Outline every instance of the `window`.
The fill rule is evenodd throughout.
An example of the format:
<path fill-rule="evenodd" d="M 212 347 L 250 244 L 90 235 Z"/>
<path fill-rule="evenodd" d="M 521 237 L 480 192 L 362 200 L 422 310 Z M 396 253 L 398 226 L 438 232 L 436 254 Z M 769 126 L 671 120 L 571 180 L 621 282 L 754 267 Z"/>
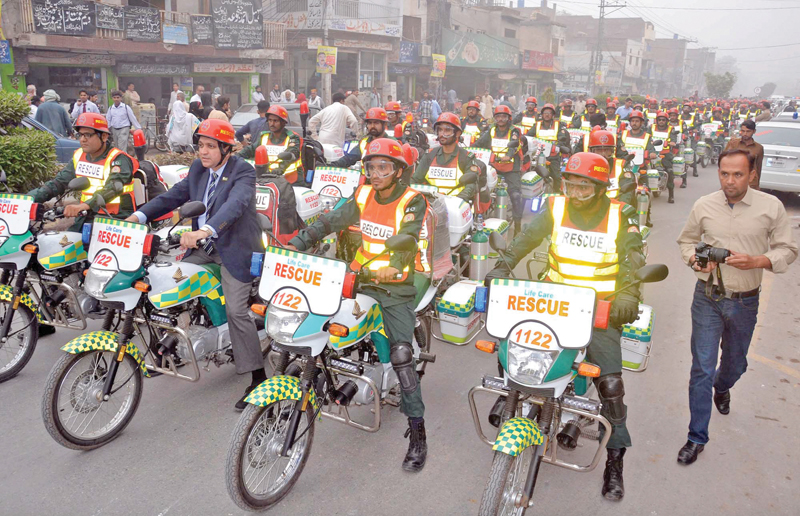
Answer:
<path fill-rule="evenodd" d="M 380 89 L 383 85 L 385 56 L 384 54 L 369 52 L 361 52 L 360 63 L 360 72 L 358 85 L 359 89 L 364 88 L 371 88 L 375 87 Z"/>
<path fill-rule="evenodd" d="M 773 126 L 766 127 L 762 126 L 757 126 L 755 136 L 758 137 L 758 143 L 765 145 L 796 147 L 800 146 L 800 128 Z"/>
<path fill-rule="evenodd" d="M 277 0 L 276 5 L 276 11 L 280 13 L 295 12 L 303 11 L 304 12 L 308 10 L 308 0 Z"/>
<path fill-rule="evenodd" d="M 516 38 L 516 30 L 506 28 L 504 32 L 505 32 L 505 37 L 508 38 Z"/>
<path fill-rule="evenodd" d="M 420 42 L 422 39 L 422 34 L 421 30 L 422 26 L 422 21 L 420 17 L 407 16 L 403 16 L 403 38 L 413 42 Z"/>

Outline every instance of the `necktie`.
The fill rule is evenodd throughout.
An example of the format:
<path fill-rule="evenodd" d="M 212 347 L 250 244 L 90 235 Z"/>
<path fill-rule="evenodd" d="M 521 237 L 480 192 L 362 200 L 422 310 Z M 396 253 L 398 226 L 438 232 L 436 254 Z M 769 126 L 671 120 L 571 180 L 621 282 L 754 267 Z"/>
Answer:
<path fill-rule="evenodd" d="M 209 211 L 213 200 L 215 192 L 218 175 L 216 172 L 210 171 L 212 177 L 212 181 L 209 186 L 208 189 L 206 204 L 207 211 L 206 214 L 208 217 L 208 209 Z M 205 252 L 210 255 L 212 252 L 214 247 L 213 242 L 213 238 L 209 237 L 203 247 Z"/>
<path fill-rule="evenodd" d="M 84 102 L 82 106 L 83 108 L 83 113 L 86 113 L 86 105 Z"/>

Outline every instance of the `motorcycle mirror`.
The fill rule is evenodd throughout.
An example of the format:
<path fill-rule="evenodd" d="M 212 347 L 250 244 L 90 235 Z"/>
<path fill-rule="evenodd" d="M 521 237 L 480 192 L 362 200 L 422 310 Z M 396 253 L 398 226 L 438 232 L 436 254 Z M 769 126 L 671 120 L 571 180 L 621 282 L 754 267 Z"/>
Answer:
<path fill-rule="evenodd" d="M 519 140 L 513 140 L 509 142 L 508 147 L 510 149 L 519 147 L 520 143 L 519 144 Z"/>
<path fill-rule="evenodd" d="M 293 155 L 292 153 L 287 151 L 288 152 L 283 152 L 277 155 L 277 158 L 282 161 L 286 161 L 291 160 L 293 159 Z"/>
<path fill-rule="evenodd" d="M 637 185 L 635 182 L 631 182 L 621 186 L 619 190 L 621 194 L 624 194 L 632 192 L 636 189 Z"/>
<path fill-rule="evenodd" d="M 458 183 L 459 186 L 464 186 L 477 183 L 478 181 L 478 175 L 473 172 L 467 172 L 460 177 Z"/>
<path fill-rule="evenodd" d="M 7 182 L 7 176 L 4 170 L 1 166 L 0 169 L 0 183 L 6 184 Z"/>
<path fill-rule="evenodd" d="M 205 213 L 206 209 L 205 205 L 200 201 L 190 201 L 182 206 L 179 210 L 179 215 L 180 219 L 195 218 Z"/>
<path fill-rule="evenodd" d="M 660 146 L 664 144 L 664 141 L 659 139 L 660 140 L 655 140 L 652 142 L 655 147 Z"/>
<path fill-rule="evenodd" d="M 86 189 L 90 187 L 90 182 L 88 178 L 84 177 L 77 177 L 73 179 L 68 183 L 68 189 L 75 191 L 81 191 Z"/>
<path fill-rule="evenodd" d="M 490 233 L 489 240 L 490 246 L 493 250 L 498 251 L 505 251 L 506 247 L 506 243 L 504 238 L 499 232 L 493 231 Z"/>
<path fill-rule="evenodd" d="M 399 235 L 395 235 L 387 239 L 385 243 L 386 248 L 394 252 L 413 252 L 417 250 L 417 242 L 415 238 L 410 235 L 404 234 Z"/>
<path fill-rule="evenodd" d="M 669 271 L 667 266 L 663 264 L 652 264 L 650 265 L 646 265 L 636 271 L 635 278 L 645 283 L 653 283 L 662 281 L 667 278 Z"/>
<path fill-rule="evenodd" d="M 544 179 L 548 178 L 550 176 L 550 172 L 547 168 L 542 165 L 537 165 L 535 170 L 537 174 L 538 175 Z"/>
<path fill-rule="evenodd" d="M 267 232 L 272 232 L 273 226 L 271 222 L 268 217 L 261 213 L 258 213 L 257 216 L 262 231 Z"/>

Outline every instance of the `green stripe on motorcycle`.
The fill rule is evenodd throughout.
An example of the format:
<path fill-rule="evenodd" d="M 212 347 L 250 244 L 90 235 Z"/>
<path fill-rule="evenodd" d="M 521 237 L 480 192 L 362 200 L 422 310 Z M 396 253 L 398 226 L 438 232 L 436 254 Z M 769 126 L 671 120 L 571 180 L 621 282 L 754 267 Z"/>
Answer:
<path fill-rule="evenodd" d="M 0 198 L 9 199 L 21 199 L 33 201 L 35 199 L 31 196 L 22 194 L 4 193 L 0 193 Z"/>
<path fill-rule="evenodd" d="M 36 316 L 39 323 L 45 322 L 43 317 L 32 300 L 29 295 L 23 292 L 21 296 L 21 300 L 22 304 L 29 308 Z M 13 288 L 9 285 L 0 285 L 0 300 L 11 302 L 13 301 Z"/>
<path fill-rule="evenodd" d="M 93 331 L 75 338 L 62 347 L 61 350 L 71 354 L 76 354 L 96 350 L 115 352 L 118 350 L 118 342 L 119 334 L 108 331 Z M 126 353 L 136 360 L 144 376 L 149 377 L 150 375 L 145 365 L 144 358 L 135 343 L 129 341 L 126 347 Z"/>
<path fill-rule="evenodd" d="M 541 445 L 544 441 L 543 435 L 535 421 L 527 418 L 518 417 L 509 420 L 505 423 L 500 431 L 492 449 L 506 454 L 512 456 L 517 456 L 527 448 L 533 445 Z"/>
<path fill-rule="evenodd" d="M 281 400 L 300 400 L 302 397 L 302 390 L 300 386 L 300 379 L 294 376 L 276 375 L 266 380 L 250 392 L 244 400 L 247 403 L 258 406 L 264 407 Z M 319 408 L 314 390 L 312 388 L 309 399 L 315 410 Z"/>
<path fill-rule="evenodd" d="M 131 228 L 139 229 L 146 228 L 146 225 L 114 219 L 97 217 L 93 221 L 100 223 L 107 224 L 120 227 Z"/>

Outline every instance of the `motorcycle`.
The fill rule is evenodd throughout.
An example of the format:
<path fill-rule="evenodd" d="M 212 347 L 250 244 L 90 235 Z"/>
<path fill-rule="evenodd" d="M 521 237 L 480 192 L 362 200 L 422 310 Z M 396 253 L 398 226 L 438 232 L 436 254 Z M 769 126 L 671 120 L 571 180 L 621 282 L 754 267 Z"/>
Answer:
<path fill-rule="evenodd" d="M 705 168 L 710 164 L 716 164 L 724 146 L 724 136 L 722 136 L 721 122 L 709 122 L 702 124 L 701 129 L 703 140 L 698 142 L 698 148 L 697 152 L 700 162 L 701 167 Z M 701 154 L 701 142 L 703 145 Z"/>
<path fill-rule="evenodd" d="M 476 430 L 480 439 L 495 451 L 479 511 L 480 516 L 523 515 L 533 504 L 533 495 L 542 462 L 580 472 L 590 472 L 596 467 L 611 433 L 611 423 L 600 413 L 601 404 L 588 393 L 592 387 L 590 379 L 601 376 L 600 368 L 585 361 L 586 349 L 591 341 L 593 328 L 607 328 L 611 303 L 597 300 L 593 289 L 554 283 L 511 279 L 493 279 L 488 289 L 481 287 L 476 297 L 477 308 L 486 313 L 487 333 L 497 341 L 477 341 L 476 348 L 491 354 L 497 352 L 503 372 L 502 377 L 484 376 L 481 385 L 471 388 L 468 398 Z M 487 437 L 482 428 L 475 398 L 477 392 L 505 398 L 499 413 L 492 413 L 500 429 L 495 439 Z M 619 290 L 638 284 L 661 281 L 669 274 L 665 265 L 646 265 L 636 272 L 635 281 Z M 580 438 L 597 441 L 597 448 L 589 464 L 581 463 L 569 453 L 576 448 Z M 496 236 L 491 243 L 503 254 L 506 243 Z M 558 452 L 559 447 L 569 451 L 563 459 Z"/>
<path fill-rule="evenodd" d="M 91 225 L 85 224 L 83 245 L 88 247 L 89 266 L 84 283 L 84 291 L 97 300 L 106 310 L 101 330 L 89 332 L 74 339 L 62 347 L 64 354 L 54 365 L 48 376 L 42 403 L 42 413 L 46 429 L 54 440 L 65 447 L 78 450 L 89 450 L 105 445 L 119 435 L 132 419 L 141 400 L 143 379 L 154 373 L 194 382 L 200 379 L 200 362 L 205 361 L 206 371 L 212 363 L 218 367 L 233 360 L 218 264 L 201 265 L 159 260 L 159 255 L 166 255 L 180 246 L 180 236 L 173 233 L 164 240 L 148 234 L 147 225 L 97 217 Z M 205 205 L 193 200 L 178 210 L 181 222 L 205 214 Z M 259 332 L 264 353 L 266 332 L 261 328 Z M 117 318 L 122 319 L 118 331 L 115 324 Z M 185 366 L 189 371 L 178 371 Z"/>
<path fill-rule="evenodd" d="M 228 492 L 235 503 L 244 510 L 262 510 L 271 508 L 287 495 L 299 478 L 310 455 L 318 416 L 335 420 L 368 432 L 380 430 L 382 405 L 398 406 L 399 382 L 389 359 L 389 342 L 384 333 L 381 306 L 358 286 L 375 278 L 366 266 L 358 273 L 348 272 L 344 261 L 270 247 L 264 254 L 254 254 L 252 272 L 261 276 L 259 294 L 270 306 L 254 305 L 254 309 L 266 317 L 266 327 L 272 343 L 271 361 L 274 365 L 275 374 L 252 391 L 245 400 L 248 404 L 232 434 L 225 470 Z M 424 335 L 425 329 L 420 325 L 414 330 L 412 346 L 418 370 L 436 357 L 427 353 L 429 342 Z M 417 249 L 417 241 L 408 235 L 396 235 L 387 239 L 384 254 L 395 251 L 409 252 Z M 350 414 L 354 406 L 371 407 L 372 421 L 362 423 Z"/>

